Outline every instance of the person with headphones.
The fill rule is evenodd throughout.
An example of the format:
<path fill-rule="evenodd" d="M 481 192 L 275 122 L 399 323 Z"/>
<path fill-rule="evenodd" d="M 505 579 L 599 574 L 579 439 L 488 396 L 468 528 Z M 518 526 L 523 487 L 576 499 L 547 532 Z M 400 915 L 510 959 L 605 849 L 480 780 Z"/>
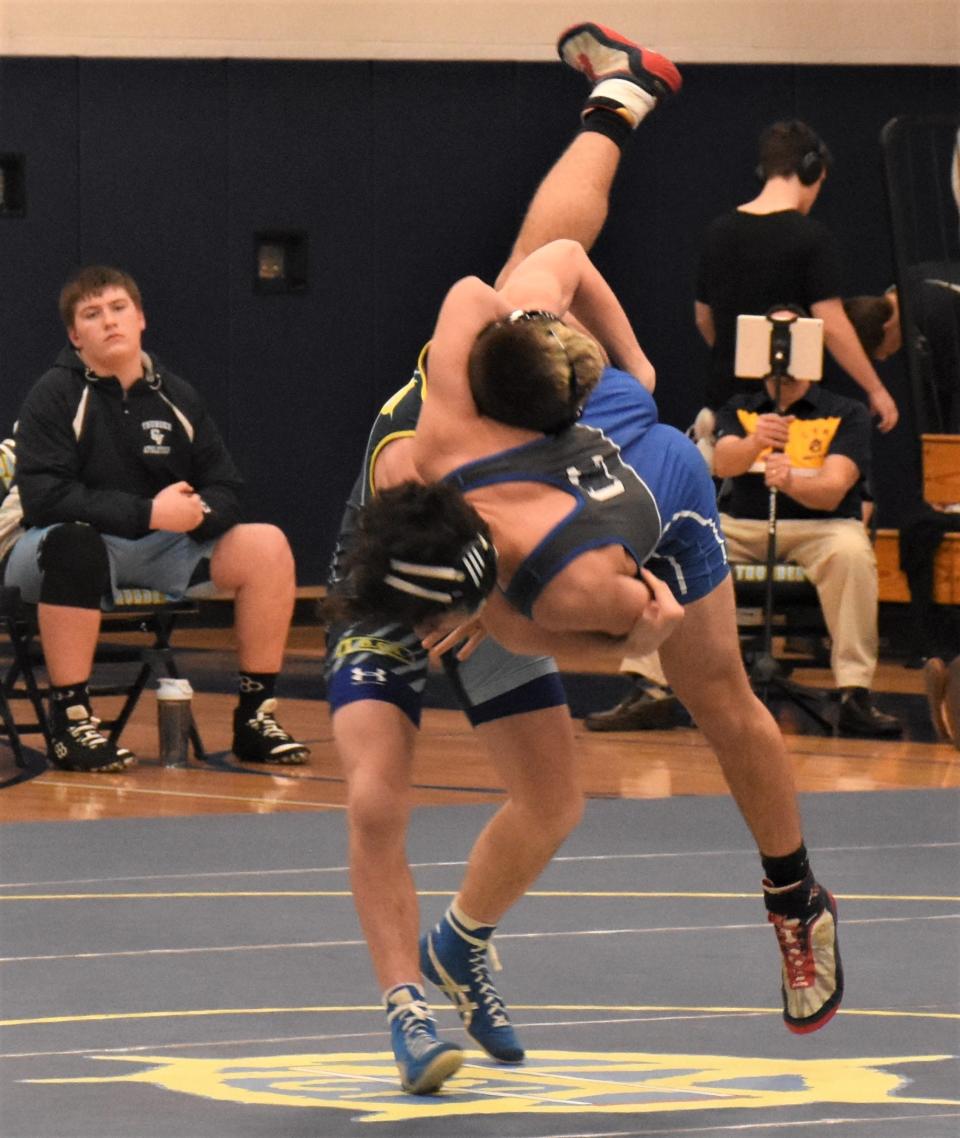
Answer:
<path fill-rule="evenodd" d="M 805 122 L 792 120 L 775 122 L 761 131 L 756 175 L 763 185 L 757 196 L 716 218 L 708 227 L 703 241 L 696 285 L 694 312 L 696 327 L 711 351 L 703 406 L 691 430 L 701 454 L 713 471 L 716 413 L 743 388 L 734 371 L 737 319 L 740 314 L 764 314 L 776 305 L 795 305 L 824 322 L 824 344 L 840 367 L 863 389 L 882 433 L 891 430 L 898 421 L 898 409 L 863 348 L 842 302 L 840 261 L 833 236 L 827 227 L 810 216 L 833 160 L 827 146 Z M 632 679 L 627 692 L 614 707 L 588 715 L 585 726 L 597 732 L 666 728 L 682 722 L 656 656 L 623 659 L 620 671 Z M 859 725 L 873 732 L 877 724 L 865 723 Z"/>
<path fill-rule="evenodd" d="M 757 175 L 763 185 L 756 197 L 715 219 L 706 231 L 701 253 L 694 310 L 696 327 L 711 351 L 705 405 L 714 412 L 737 393 L 734 365 L 737 317 L 741 314 L 765 314 L 773 305 L 796 304 L 824 322 L 824 342 L 834 359 L 864 391 L 882 432 L 891 430 L 899 419 L 896 405 L 874 369 L 844 311 L 841 298 L 840 265 L 835 242 L 828 228 L 810 216 L 833 160 L 827 147 L 807 124 L 794 120 L 773 123 L 760 133 Z"/>

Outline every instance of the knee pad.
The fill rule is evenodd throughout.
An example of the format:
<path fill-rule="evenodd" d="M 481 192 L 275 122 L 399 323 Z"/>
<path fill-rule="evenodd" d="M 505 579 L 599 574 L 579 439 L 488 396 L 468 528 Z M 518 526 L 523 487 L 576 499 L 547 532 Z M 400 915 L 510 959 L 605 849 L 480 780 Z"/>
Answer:
<path fill-rule="evenodd" d="M 81 523 L 67 523 L 51 528 L 44 538 L 38 553 L 38 564 L 43 573 L 40 591 L 40 603 L 99 610 L 103 596 L 109 589 L 110 575 L 107 551 L 101 535 L 91 526 Z"/>

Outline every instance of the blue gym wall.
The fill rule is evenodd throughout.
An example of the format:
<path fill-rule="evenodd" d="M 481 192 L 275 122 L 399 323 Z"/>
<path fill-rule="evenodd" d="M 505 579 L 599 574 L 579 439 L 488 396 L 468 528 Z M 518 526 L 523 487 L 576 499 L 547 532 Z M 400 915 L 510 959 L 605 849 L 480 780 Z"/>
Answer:
<path fill-rule="evenodd" d="M 387 394 L 405 381 L 445 289 L 461 274 L 495 275 L 537 182 L 572 133 L 584 91 L 581 78 L 552 64 L 117 60 L 9 57 L 0 59 L 0 152 L 26 155 L 26 217 L 0 217 L 0 429 L 7 432 L 24 394 L 64 343 L 55 305 L 62 279 L 78 264 L 103 261 L 126 267 L 142 284 L 148 321 L 147 344 L 171 367 L 202 388 L 248 481 L 251 516 L 281 524 L 295 545 L 302 583 L 320 582 L 345 496 L 354 478 L 369 421 Z M 713 215 L 753 195 L 754 140 L 763 125 L 780 117 L 801 117 L 821 131 L 837 162 L 815 211 L 840 238 L 848 293 L 880 291 L 893 279 L 878 137 L 884 122 L 896 115 L 952 112 L 960 103 L 960 72 L 945 67 L 686 66 L 683 96 L 646 122 L 623 163 L 608 224 L 594 255 L 620 295 L 659 373 L 658 398 L 663 420 L 685 427 L 698 406 L 704 355 L 692 324 L 693 277 L 700 234 Z M 253 232 L 267 229 L 306 230 L 309 242 L 309 290 L 300 296 L 253 293 Z M 892 437 L 875 436 L 881 525 L 897 525 L 905 470 L 916 462 L 910 413 Z M 883 369 L 894 395 L 906 404 L 909 392 L 899 366 Z"/>

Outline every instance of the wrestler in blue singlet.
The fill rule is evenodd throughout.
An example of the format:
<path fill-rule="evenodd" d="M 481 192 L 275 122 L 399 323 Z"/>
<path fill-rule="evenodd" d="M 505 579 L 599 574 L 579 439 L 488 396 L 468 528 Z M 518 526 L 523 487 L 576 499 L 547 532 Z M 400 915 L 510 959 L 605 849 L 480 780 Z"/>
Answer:
<path fill-rule="evenodd" d="M 573 508 L 520 564 L 504 592 L 509 603 L 530 617 L 537 595 L 575 557 L 590 549 L 618 543 L 635 559 L 638 569 L 644 565 L 667 583 L 680 603 L 688 604 L 710 593 L 728 573 L 712 479 L 696 447 L 678 430 L 658 423 L 656 406 L 650 393 L 631 375 L 608 367 L 587 401 L 579 421 L 564 431 L 467 463 L 444 477 L 465 492 L 499 482 L 533 481 L 561 488 L 574 499 Z"/>
<path fill-rule="evenodd" d="M 717 507 L 715 485 L 703 457 L 689 438 L 673 427 L 657 422 L 657 409 L 652 395 L 629 374 L 608 368 L 586 402 L 580 422 L 600 430 L 620 448 L 621 458 L 632 468 L 654 496 L 660 514 L 662 535 L 645 567 L 669 584 L 678 602 L 688 604 L 709 594 L 729 574 Z"/>

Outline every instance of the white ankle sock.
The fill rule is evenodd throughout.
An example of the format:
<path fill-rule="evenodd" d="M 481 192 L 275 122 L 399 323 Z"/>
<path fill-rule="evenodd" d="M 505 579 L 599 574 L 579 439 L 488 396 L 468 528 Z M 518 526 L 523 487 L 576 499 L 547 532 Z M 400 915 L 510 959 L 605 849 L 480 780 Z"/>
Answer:
<path fill-rule="evenodd" d="M 602 80 L 593 87 L 590 98 L 595 99 L 599 98 L 612 100 L 621 104 L 629 114 L 635 128 L 646 115 L 657 106 L 657 98 L 629 79 L 614 77 Z"/>

